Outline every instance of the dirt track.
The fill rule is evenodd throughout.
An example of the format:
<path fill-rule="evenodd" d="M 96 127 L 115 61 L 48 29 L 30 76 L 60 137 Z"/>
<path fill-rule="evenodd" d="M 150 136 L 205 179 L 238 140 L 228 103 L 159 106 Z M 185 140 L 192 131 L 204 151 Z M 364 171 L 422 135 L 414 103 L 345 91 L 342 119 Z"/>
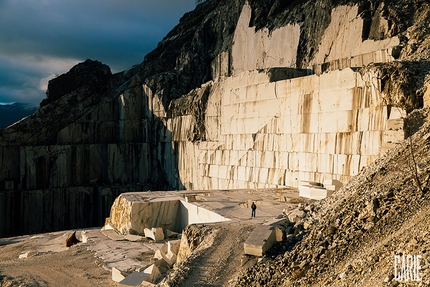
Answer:
<path fill-rule="evenodd" d="M 240 263 L 243 252 L 243 244 L 255 226 L 240 227 L 235 225 L 223 224 L 217 227 L 217 231 L 213 240 L 213 244 L 199 253 L 197 258 L 194 259 L 189 266 L 190 267 L 190 271 L 187 277 L 180 286 L 184 287 L 189 286 L 227 286 L 229 282 L 240 269 Z"/>

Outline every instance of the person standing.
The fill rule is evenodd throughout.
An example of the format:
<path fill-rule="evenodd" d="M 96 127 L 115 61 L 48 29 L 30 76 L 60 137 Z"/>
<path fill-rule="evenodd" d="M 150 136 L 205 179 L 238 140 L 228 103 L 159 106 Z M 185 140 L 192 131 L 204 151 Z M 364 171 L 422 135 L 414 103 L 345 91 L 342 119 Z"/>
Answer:
<path fill-rule="evenodd" d="M 256 217 L 256 211 L 257 207 L 255 203 L 253 202 L 252 201 L 251 210 L 252 208 L 252 213 L 251 217 Z"/>

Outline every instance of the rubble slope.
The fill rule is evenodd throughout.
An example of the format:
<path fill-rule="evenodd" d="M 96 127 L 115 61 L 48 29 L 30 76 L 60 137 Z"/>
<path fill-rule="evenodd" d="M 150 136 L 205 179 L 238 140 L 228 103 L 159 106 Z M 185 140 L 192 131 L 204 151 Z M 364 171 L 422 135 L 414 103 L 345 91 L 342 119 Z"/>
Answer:
<path fill-rule="evenodd" d="M 352 180 L 334 195 L 322 201 L 308 204 L 301 207 L 306 213 L 306 218 L 296 223 L 296 228 L 301 231 L 296 235 L 304 237 L 293 248 L 284 243 L 291 250 L 243 272 L 237 281 L 237 286 L 393 286 L 400 284 L 394 279 L 394 255 L 422 255 L 420 266 L 423 286 L 428 286 L 430 282 L 429 256 L 430 243 L 428 239 L 430 232 L 430 194 L 429 190 L 430 172 L 429 160 L 430 142 L 430 124 L 426 123 L 418 132 L 371 165 L 367 166 Z M 427 111 L 411 113 L 409 121 L 415 121 L 427 116 Z"/>

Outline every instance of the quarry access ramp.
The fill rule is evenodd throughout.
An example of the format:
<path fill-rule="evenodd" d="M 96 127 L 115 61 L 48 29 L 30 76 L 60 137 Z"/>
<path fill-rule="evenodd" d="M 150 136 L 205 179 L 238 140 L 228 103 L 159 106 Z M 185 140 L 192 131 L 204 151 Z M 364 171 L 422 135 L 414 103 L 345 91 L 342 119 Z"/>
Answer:
<path fill-rule="evenodd" d="M 212 244 L 207 248 L 195 253 L 189 265 L 189 272 L 187 277 L 179 286 L 185 287 L 188 286 L 227 286 L 229 282 L 240 269 L 243 250 L 243 244 L 251 233 L 255 226 L 251 225 L 241 225 L 228 223 L 218 224 L 214 235 L 208 238 L 208 245 Z"/>

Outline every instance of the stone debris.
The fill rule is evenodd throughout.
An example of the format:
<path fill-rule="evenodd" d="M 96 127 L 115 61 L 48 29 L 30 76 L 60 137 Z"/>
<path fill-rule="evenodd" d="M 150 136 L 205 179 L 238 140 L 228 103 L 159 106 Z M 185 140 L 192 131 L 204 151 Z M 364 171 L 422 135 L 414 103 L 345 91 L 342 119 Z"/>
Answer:
<path fill-rule="evenodd" d="M 18 257 L 18 259 L 26 259 L 31 257 L 38 256 L 39 254 L 39 252 L 35 251 L 29 251 L 21 253 Z"/>
<path fill-rule="evenodd" d="M 148 229 L 150 228 L 146 228 L 145 227 L 144 232 L 146 238 L 150 238 L 156 241 L 160 241 L 164 240 L 164 232 L 162 228 L 154 228 Z"/>
<path fill-rule="evenodd" d="M 125 273 L 114 267 L 112 267 L 112 280 L 119 283 L 120 281 L 124 280 L 126 276 L 128 276 L 129 275 Z"/>
<path fill-rule="evenodd" d="M 303 207 L 299 207 L 288 213 L 288 218 L 290 222 L 294 222 L 294 223 L 299 221 L 305 217 L 306 215 L 305 211 L 301 208 Z"/>
<path fill-rule="evenodd" d="M 76 235 L 76 231 L 75 231 L 69 235 L 66 240 L 66 247 L 69 247 L 80 242 L 81 241 L 77 239 Z"/>
<path fill-rule="evenodd" d="M 180 236 L 180 233 L 172 231 L 168 229 L 165 229 L 165 237 L 168 238 L 176 238 Z"/>
<path fill-rule="evenodd" d="M 242 270 L 245 270 L 252 267 L 257 263 L 258 258 L 259 257 L 255 256 L 244 254 L 241 258 L 241 264 Z"/>

